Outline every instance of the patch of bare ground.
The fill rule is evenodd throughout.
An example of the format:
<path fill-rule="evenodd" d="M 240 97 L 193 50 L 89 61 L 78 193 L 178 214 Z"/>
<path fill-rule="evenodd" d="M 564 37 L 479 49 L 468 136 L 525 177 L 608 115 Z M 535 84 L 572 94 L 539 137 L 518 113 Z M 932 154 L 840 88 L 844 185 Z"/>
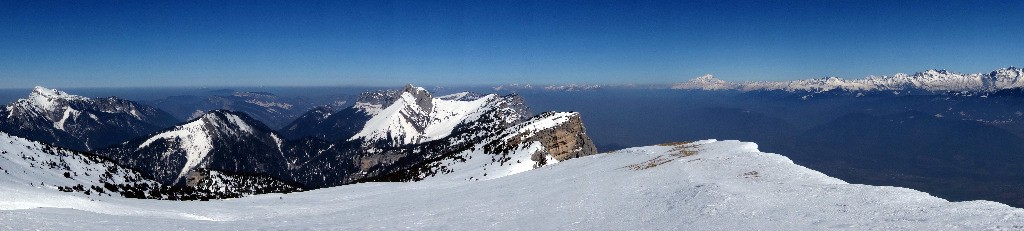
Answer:
<path fill-rule="evenodd" d="M 658 144 L 658 146 L 674 146 L 669 152 L 669 155 L 660 155 L 650 160 L 635 164 L 628 165 L 623 168 L 625 168 L 636 171 L 644 170 L 656 167 L 666 163 L 668 163 L 681 158 L 696 155 L 697 151 L 693 149 L 696 145 L 690 145 L 692 142 L 672 142 L 670 143 Z"/>

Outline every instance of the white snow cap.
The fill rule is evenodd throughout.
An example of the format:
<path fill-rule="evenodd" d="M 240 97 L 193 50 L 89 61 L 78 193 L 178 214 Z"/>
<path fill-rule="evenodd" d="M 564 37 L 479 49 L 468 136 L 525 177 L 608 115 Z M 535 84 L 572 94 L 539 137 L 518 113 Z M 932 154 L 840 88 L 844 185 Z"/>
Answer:
<path fill-rule="evenodd" d="M 36 86 L 33 89 L 28 98 L 21 101 L 29 104 L 35 107 L 50 111 L 58 109 L 57 106 L 58 101 L 90 100 L 89 98 L 81 96 L 69 94 L 65 92 L 54 89 L 44 88 L 46 87 Z"/>

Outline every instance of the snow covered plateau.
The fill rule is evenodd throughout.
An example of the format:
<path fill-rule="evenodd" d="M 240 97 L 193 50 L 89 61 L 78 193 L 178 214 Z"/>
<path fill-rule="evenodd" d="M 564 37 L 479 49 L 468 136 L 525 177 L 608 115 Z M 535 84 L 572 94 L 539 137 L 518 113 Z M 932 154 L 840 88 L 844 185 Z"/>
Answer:
<path fill-rule="evenodd" d="M 1024 210 L 988 201 L 950 202 L 918 191 L 902 188 L 851 184 L 795 164 L 781 155 L 759 152 L 755 143 L 705 140 L 691 143 L 678 143 L 633 148 L 571 159 L 519 173 L 469 181 L 459 177 L 437 177 L 409 183 L 364 183 L 286 194 L 267 194 L 227 200 L 201 201 L 174 201 L 146 200 L 62 192 L 43 187 L 21 184 L 0 184 L 0 229 L 42 229 L 135 230 L 142 226 L 146 229 L 233 230 L 263 229 L 500 230 L 819 230 L 826 229 L 885 230 L 1024 230 Z"/>

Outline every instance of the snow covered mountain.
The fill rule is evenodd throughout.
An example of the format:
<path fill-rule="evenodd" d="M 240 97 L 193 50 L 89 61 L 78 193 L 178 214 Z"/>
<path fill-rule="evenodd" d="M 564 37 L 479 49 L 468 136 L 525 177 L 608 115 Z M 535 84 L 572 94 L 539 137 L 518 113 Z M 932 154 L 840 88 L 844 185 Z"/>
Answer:
<path fill-rule="evenodd" d="M 707 75 L 686 82 L 674 84 L 672 89 L 706 90 L 774 91 L 803 92 L 810 92 L 819 93 L 833 90 L 856 91 L 911 91 L 934 92 L 990 92 L 1024 87 L 1024 69 L 1012 67 L 995 70 L 989 73 L 966 74 L 934 69 L 916 73 L 910 75 L 901 73 L 890 76 L 873 77 L 849 80 L 836 77 L 830 77 L 814 79 L 774 82 L 770 81 L 752 81 L 736 83 L 727 82 Z"/>
<path fill-rule="evenodd" d="M 610 230 L 822 230 L 826 229 L 887 230 L 1015 230 L 1024 227 L 1024 210 L 986 201 L 951 202 L 917 191 L 903 188 L 850 184 L 795 164 L 781 155 L 759 152 L 755 143 L 706 140 L 689 143 L 676 143 L 627 149 L 569 160 L 513 175 L 478 181 L 439 178 L 413 183 L 369 183 L 281 195 L 262 195 L 224 201 L 159 203 L 155 201 L 112 198 L 89 201 L 93 196 L 62 194 L 30 188 L 0 187 L 0 219 L 5 227 L 13 229 L 128 229 L 134 228 L 231 230 L 244 229 L 391 229 L 553 230 L 557 229 Z"/>
<path fill-rule="evenodd" d="M 373 144 L 382 144 L 393 147 L 404 145 L 415 144 L 436 140 L 450 136 L 458 126 L 478 122 L 480 115 L 491 110 L 503 110 L 509 115 L 499 122 L 506 124 L 514 124 L 529 115 L 524 106 L 520 106 L 522 100 L 514 96 L 502 97 L 495 94 L 469 98 L 467 93 L 433 98 L 429 92 L 422 88 L 407 85 L 398 97 L 389 105 L 381 105 L 379 111 L 375 111 L 377 105 L 369 104 L 357 105 L 371 116 L 361 130 L 348 140 L 359 140 L 368 145 Z"/>
<path fill-rule="evenodd" d="M 315 137 L 331 141 L 343 139 L 364 143 L 368 147 L 396 147 L 404 145 L 418 144 L 447 137 L 458 131 L 462 127 L 468 127 L 474 123 L 497 123 L 505 127 L 530 117 L 521 97 L 514 95 L 503 96 L 493 95 L 482 95 L 466 92 L 443 96 L 435 98 L 423 88 L 407 85 L 402 91 L 388 90 L 363 93 L 354 106 L 335 113 L 330 113 L 323 110 L 312 110 L 289 126 L 282 132 L 290 138 Z M 483 121 L 481 115 L 494 111 L 504 114 Z"/>
<path fill-rule="evenodd" d="M 289 162 L 284 150 L 284 140 L 264 125 L 242 113 L 223 110 L 216 110 L 183 124 L 156 133 L 152 135 L 97 151 L 98 154 L 108 157 L 124 165 L 143 171 L 163 184 L 176 185 L 191 184 L 208 176 L 205 170 L 210 170 L 240 174 L 251 174 L 267 176 L 281 175 L 287 171 Z M 270 186 L 283 184 L 272 179 L 267 179 Z"/>
<path fill-rule="evenodd" d="M 165 112 L 155 108 L 138 104 L 134 102 L 113 97 L 92 99 L 42 87 L 35 87 L 28 97 L 17 101 L 0 108 L 0 130 L 10 134 L 77 150 L 90 150 L 104 147 L 153 132 L 176 123 L 175 119 Z"/>

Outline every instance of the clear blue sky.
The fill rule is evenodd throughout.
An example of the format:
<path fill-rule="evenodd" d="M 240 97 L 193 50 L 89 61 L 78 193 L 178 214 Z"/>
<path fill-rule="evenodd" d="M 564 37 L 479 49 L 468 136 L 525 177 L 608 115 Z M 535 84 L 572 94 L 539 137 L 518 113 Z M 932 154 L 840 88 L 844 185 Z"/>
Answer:
<path fill-rule="evenodd" d="M 0 88 L 42 85 L 59 87 L 134 86 L 194 86 L 395 85 L 405 83 L 436 85 L 461 85 L 507 83 L 671 83 L 710 73 L 727 80 L 781 80 L 833 76 L 852 78 L 940 68 L 961 72 L 985 72 L 1001 67 L 1024 64 L 1024 1 L 533 1 L 260 1 L 252 2 L 116 1 L 4 1 L 0 1 Z"/>

